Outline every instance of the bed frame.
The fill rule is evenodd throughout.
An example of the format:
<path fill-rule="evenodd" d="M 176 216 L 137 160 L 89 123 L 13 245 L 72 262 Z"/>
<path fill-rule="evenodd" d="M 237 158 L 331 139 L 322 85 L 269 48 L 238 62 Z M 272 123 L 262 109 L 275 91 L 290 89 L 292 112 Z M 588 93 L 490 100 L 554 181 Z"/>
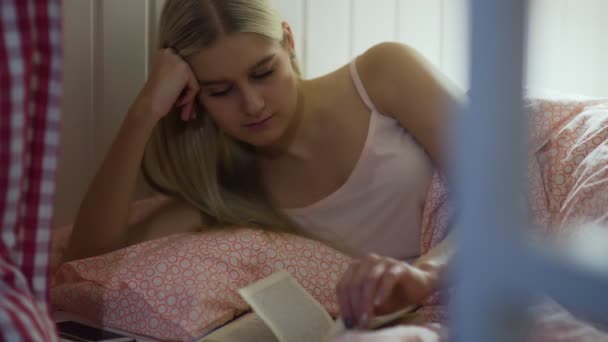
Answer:
<path fill-rule="evenodd" d="M 471 88 L 469 107 L 455 126 L 457 132 L 451 136 L 458 141 L 452 151 L 459 163 L 452 163 L 456 200 L 460 205 L 460 221 L 457 239 L 459 246 L 452 280 L 456 287 L 450 312 L 454 341 L 524 341 L 526 319 L 525 310 L 533 301 L 532 293 L 544 293 L 572 311 L 584 314 L 590 318 L 608 321 L 608 274 L 593 274 L 583 271 L 564 257 L 524 245 L 523 230 L 529 223 L 521 201 L 524 167 L 523 113 L 522 108 L 523 52 L 527 6 L 527 0 L 471 0 L 472 21 Z"/>

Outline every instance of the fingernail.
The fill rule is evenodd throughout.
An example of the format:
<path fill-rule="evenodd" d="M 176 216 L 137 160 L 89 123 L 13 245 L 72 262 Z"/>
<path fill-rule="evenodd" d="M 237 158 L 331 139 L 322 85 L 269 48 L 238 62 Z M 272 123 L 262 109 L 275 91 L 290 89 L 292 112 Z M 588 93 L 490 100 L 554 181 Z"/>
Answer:
<path fill-rule="evenodd" d="M 379 306 L 381 302 L 381 296 L 378 295 L 374 300 L 374 304 L 375 306 Z"/>
<path fill-rule="evenodd" d="M 353 324 L 351 320 L 350 319 L 346 319 L 344 320 L 344 324 L 347 330 L 348 328 L 349 330 L 353 328 Z"/>

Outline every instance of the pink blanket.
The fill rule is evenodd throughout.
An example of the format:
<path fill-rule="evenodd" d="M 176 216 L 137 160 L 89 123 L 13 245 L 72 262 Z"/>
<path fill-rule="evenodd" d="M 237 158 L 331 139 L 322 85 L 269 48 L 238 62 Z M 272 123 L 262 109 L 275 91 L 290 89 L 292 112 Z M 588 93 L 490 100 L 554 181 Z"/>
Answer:
<path fill-rule="evenodd" d="M 575 233 L 583 222 L 605 223 L 608 218 L 608 100 L 527 99 L 525 105 L 530 123 L 530 152 L 528 162 L 528 200 L 537 232 L 547 237 L 564 236 Z M 548 305 L 542 310 L 538 310 L 535 336 L 541 340 L 578 341 L 608 337 L 593 327 L 577 320 L 554 304 Z M 437 174 L 433 180 L 424 209 L 421 244 L 423 253 L 428 251 L 446 236 L 448 220 L 452 210 L 448 201 L 448 191 Z M 439 296 L 434 296 L 421 311 L 423 321 L 439 322 L 445 320 L 445 308 L 440 305 Z"/>
<path fill-rule="evenodd" d="M 528 160 L 528 202 L 532 212 L 535 225 L 545 234 L 554 234 L 562 232 L 574 222 L 593 220 L 597 222 L 604 222 L 608 217 L 608 168 L 608 100 L 589 100 L 585 101 L 565 100 L 530 99 L 525 102 L 530 122 L 530 152 Z M 447 232 L 447 225 L 451 212 L 448 201 L 448 192 L 442 179 L 436 174 L 433 179 L 425 205 L 423 216 L 421 245 L 423 253 L 428 251 L 443 239 Z"/>

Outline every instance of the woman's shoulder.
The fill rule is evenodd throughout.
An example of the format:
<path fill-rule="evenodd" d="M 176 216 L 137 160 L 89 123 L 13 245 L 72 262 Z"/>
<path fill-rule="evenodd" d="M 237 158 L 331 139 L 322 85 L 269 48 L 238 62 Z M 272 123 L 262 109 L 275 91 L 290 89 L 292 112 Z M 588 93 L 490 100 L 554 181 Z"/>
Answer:
<path fill-rule="evenodd" d="M 395 72 L 402 76 L 404 65 L 411 65 L 409 61 L 415 58 L 416 52 L 410 47 L 404 44 L 396 42 L 382 42 L 371 47 L 347 63 L 321 76 L 307 80 L 311 88 L 324 97 L 333 99 L 332 102 L 337 102 L 352 101 L 352 98 L 359 96 L 352 86 L 353 81 L 353 77 L 350 64 L 354 62 L 356 71 L 364 89 L 373 98 L 375 98 L 374 94 L 381 94 L 390 91 L 394 91 L 393 86 L 398 79 L 396 79 Z"/>
<path fill-rule="evenodd" d="M 391 81 L 395 81 L 395 78 L 408 73 L 407 70 L 418 65 L 416 62 L 420 58 L 416 50 L 407 45 L 397 42 L 382 42 L 371 47 L 356 58 L 355 64 L 360 77 L 368 90 L 373 92 L 377 87 L 379 91 L 385 90 L 383 88 L 391 85 Z"/>
<path fill-rule="evenodd" d="M 416 51 L 407 45 L 397 42 L 381 42 L 370 47 L 364 52 L 345 64 L 325 74 L 309 80 L 311 82 L 322 84 L 329 84 L 338 82 L 349 77 L 349 65 L 354 62 L 360 75 L 370 76 L 378 73 L 378 71 L 390 70 L 390 65 L 407 63 L 407 61 L 416 55 Z"/>
<path fill-rule="evenodd" d="M 408 45 L 400 42 L 387 41 L 385 42 L 381 42 L 371 46 L 359 56 L 357 63 L 366 64 L 379 65 L 380 63 L 393 62 L 403 62 L 403 58 L 408 59 L 415 57 L 418 54 L 416 50 Z"/>

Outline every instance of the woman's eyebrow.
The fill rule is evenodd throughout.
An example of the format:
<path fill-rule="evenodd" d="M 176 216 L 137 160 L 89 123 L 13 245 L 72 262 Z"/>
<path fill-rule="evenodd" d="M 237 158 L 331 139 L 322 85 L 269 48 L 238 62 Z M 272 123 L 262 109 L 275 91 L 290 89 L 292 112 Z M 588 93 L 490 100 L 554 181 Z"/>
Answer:
<path fill-rule="evenodd" d="M 270 54 L 263 58 L 259 61 L 252 67 L 251 66 L 250 70 L 254 70 L 259 67 L 271 61 L 275 56 L 274 54 Z"/>
<path fill-rule="evenodd" d="M 253 65 L 250 69 L 250 71 L 252 71 L 260 67 L 273 60 L 275 56 L 275 54 L 271 54 L 264 57 Z M 227 83 L 230 81 L 226 80 L 219 79 L 217 80 L 200 80 L 199 83 L 202 86 L 209 86 Z"/>

